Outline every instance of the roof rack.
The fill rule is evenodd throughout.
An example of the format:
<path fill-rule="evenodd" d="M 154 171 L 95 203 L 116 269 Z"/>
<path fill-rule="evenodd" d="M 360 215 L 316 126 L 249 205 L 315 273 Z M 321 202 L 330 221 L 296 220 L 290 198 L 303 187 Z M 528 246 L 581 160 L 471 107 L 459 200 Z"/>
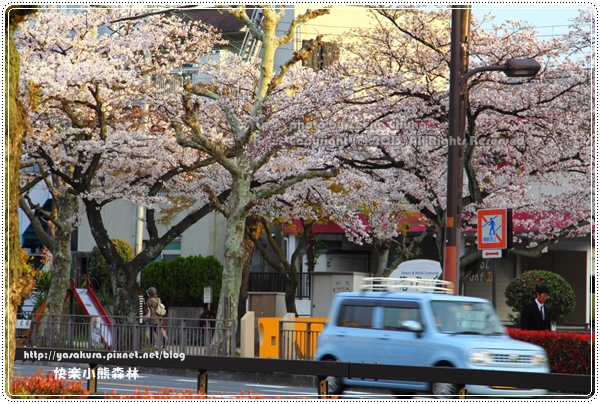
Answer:
<path fill-rule="evenodd" d="M 362 279 L 361 291 L 380 292 L 391 292 L 395 293 L 410 292 L 440 294 L 454 294 L 454 287 L 453 282 L 435 279 L 403 278 L 370 277 Z"/>

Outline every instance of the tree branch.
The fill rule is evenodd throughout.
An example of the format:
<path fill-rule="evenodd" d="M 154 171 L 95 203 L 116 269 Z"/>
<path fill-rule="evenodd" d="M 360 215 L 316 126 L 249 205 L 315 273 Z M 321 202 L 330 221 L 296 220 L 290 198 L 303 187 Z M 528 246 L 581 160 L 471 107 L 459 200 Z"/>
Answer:
<path fill-rule="evenodd" d="M 37 237 L 39 238 L 43 245 L 47 246 L 52 251 L 54 251 L 56 247 L 56 242 L 55 238 L 49 235 L 44 229 L 39 218 L 42 217 L 49 221 L 52 220 L 51 216 L 38 205 L 33 203 L 28 196 L 22 196 L 19 200 L 19 207 L 29 219 Z M 34 209 L 34 213 L 30 208 L 30 205 Z"/>
<path fill-rule="evenodd" d="M 325 15 L 330 13 L 330 7 L 328 8 L 319 9 L 313 10 L 307 10 L 305 14 L 297 17 L 292 21 L 288 29 L 287 33 L 282 36 L 277 38 L 276 46 L 280 46 L 288 43 L 293 39 L 295 29 L 299 24 L 307 22 L 320 16 Z"/>
<path fill-rule="evenodd" d="M 270 188 L 257 192 L 250 203 L 246 208 L 249 209 L 259 200 L 267 198 L 274 195 L 282 193 L 295 184 L 307 179 L 314 178 L 331 178 L 336 176 L 339 172 L 339 167 L 331 168 L 320 170 L 309 171 L 287 179 Z"/>

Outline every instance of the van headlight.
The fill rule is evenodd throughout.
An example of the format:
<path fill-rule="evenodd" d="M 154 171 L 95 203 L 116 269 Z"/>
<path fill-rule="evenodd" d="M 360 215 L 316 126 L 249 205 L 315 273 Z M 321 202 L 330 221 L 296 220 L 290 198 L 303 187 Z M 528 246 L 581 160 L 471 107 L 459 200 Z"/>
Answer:
<path fill-rule="evenodd" d="M 531 356 L 531 361 L 534 365 L 538 365 L 541 366 L 546 365 L 547 361 L 548 361 L 547 356 L 541 353 L 536 353 Z"/>
<path fill-rule="evenodd" d="M 487 351 L 483 350 L 476 350 L 471 352 L 469 357 L 469 361 L 474 364 L 481 365 L 489 364 L 492 362 L 492 358 L 491 354 Z"/>

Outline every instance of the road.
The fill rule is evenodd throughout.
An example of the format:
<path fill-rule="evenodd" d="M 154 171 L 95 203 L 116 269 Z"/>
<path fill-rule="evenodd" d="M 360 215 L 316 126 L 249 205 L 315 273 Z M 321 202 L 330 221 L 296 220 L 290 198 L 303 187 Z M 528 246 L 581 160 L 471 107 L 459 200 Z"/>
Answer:
<path fill-rule="evenodd" d="M 262 396 L 269 399 L 278 398 L 316 398 L 316 388 L 295 386 L 253 383 L 239 381 L 219 380 L 209 377 L 208 384 L 208 395 L 221 398 L 232 398 L 250 394 Z M 197 387 L 197 379 L 177 376 L 170 376 L 141 373 L 135 376 L 131 375 L 122 379 L 109 378 L 105 380 L 98 380 L 98 392 L 112 394 L 113 390 L 119 395 L 135 393 L 136 389 L 143 391 L 147 389 L 153 393 L 167 388 L 177 391 L 186 390 L 194 391 Z M 31 365 L 15 365 L 15 377 L 22 377 L 34 374 L 38 371 L 43 375 L 54 371 L 57 367 Z M 345 391 L 343 398 L 350 399 L 372 398 L 377 399 L 395 398 L 389 395 L 387 391 L 381 391 L 381 395 L 373 395 L 373 393 L 356 390 Z M 87 380 L 83 379 L 83 386 L 87 388 Z M 82 373 L 88 366 L 81 366 Z M 124 369 L 125 375 L 128 369 Z M 69 367 L 65 367 L 65 372 Z"/>
<path fill-rule="evenodd" d="M 281 384 L 274 384 L 226 380 L 220 380 L 215 376 L 210 376 L 208 380 L 208 397 L 228 399 L 237 398 L 246 398 L 250 395 L 268 399 L 300 399 L 304 398 L 313 399 L 317 398 L 316 387 L 310 387 Z M 126 373 L 128 369 L 124 369 L 125 375 L 123 379 L 108 378 L 104 380 L 98 380 L 98 394 L 108 397 L 114 396 L 113 391 L 118 395 L 131 394 L 137 390 L 143 392 L 147 389 L 152 393 L 160 391 L 167 388 L 176 392 L 188 391 L 193 394 L 197 387 L 197 379 L 193 377 L 172 376 L 148 373 L 140 373 L 127 379 Z M 362 391 L 358 389 L 347 389 L 341 399 L 399 399 L 386 390 L 372 391 Z M 39 371 L 44 376 L 49 372 L 53 373 L 57 366 L 46 366 L 27 364 L 15 364 L 15 377 L 22 377 L 32 375 Z M 412 397 L 413 400 L 432 400 L 430 396 Z M 87 388 L 87 379 L 82 379 L 84 388 Z M 496 401 L 496 398 L 485 398 L 486 401 Z M 81 365 L 81 371 L 87 369 L 87 365 Z M 548 396 L 548 398 L 562 398 L 559 396 Z M 66 371 L 73 365 L 63 367 Z M 406 400 L 410 397 L 402 397 Z"/>

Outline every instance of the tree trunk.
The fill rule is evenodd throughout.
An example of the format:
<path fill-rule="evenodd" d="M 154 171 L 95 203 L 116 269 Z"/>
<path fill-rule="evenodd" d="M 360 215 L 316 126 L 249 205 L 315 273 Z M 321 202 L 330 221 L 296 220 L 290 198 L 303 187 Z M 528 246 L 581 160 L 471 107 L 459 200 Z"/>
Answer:
<path fill-rule="evenodd" d="M 5 142 L 9 148 L 5 158 L 5 182 L 8 186 L 8 191 L 5 195 L 5 215 L 8 219 L 5 223 L 5 246 L 8 260 L 5 261 L 5 297 L 8 298 L 4 321 L 5 345 L 5 384 L 6 393 L 10 396 L 10 383 L 13 376 L 16 342 L 16 321 L 18 308 L 34 286 L 33 275 L 28 267 L 23 264 L 20 241 L 18 211 L 19 201 L 19 182 L 20 158 L 22 151 L 22 143 L 27 126 L 22 106 L 18 99 L 19 66 L 20 58 L 13 40 L 13 34 L 24 15 L 35 11 L 29 10 L 10 9 L 5 11 L 5 16 L 8 20 L 5 35 L 7 39 L 5 51 L 5 99 L 8 103 L 5 113 Z"/>
<path fill-rule="evenodd" d="M 246 311 L 246 307 L 248 292 L 250 275 L 255 247 L 254 243 L 250 237 L 246 236 L 245 235 L 243 244 L 244 260 L 244 265 L 242 269 L 242 274 L 241 287 L 239 295 L 239 302 L 237 314 L 238 325 Z M 260 238 L 264 230 L 261 222 L 261 218 L 254 215 L 246 218 L 246 229 L 252 233 L 256 239 Z M 237 333 L 237 341 L 239 343 L 240 333 Z"/>
<path fill-rule="evenodd" d="M 296 291 L 298 284 L 298 274 L 295 265 L 290 267 L 288 274 L 289 281 L 285 282 L 285 291 L 286 313 L 294 313 L 297 318 L 298 315 L 297 310 L 295 305 L 296 295 Z"/>
<path fill-rule="evenodd" d="M 58 200 L 54 201 L 58 215 L 53 224 L 54 234 L 52 246 L 46 246 L 52 252 L 52 261 L 50 269 L 51 275 L 51 282 L 44 314 L 51 315 L 58 315 L 62 314 L 66 292 L 69 287 L 69 281 L 72 263 L 71 247 L 72 233 L 73 229 L 71 223 L 72 219 L 77 213 L 79 205 L 77 197 L 70 194 L 63 193 L 58 196 Z M 44 346 L 42 341 L 48 341 L 48 325 L 49 316 L 45 316 L 39 328 L 37 340 L 38 345 Z M 55 341 L 60 335 L 60 327 L 55 327 Z"/>
<path fill-rule="evenodd" d="M 307 268 L 309 273 L 313 273 L 316 265 L 315 248 L 317 243 L 316 236 L 312 230 L 312 226 L 304 233 L 305 241 L 305 252 L 307 263 Z M 303 227 L 307 227 L 303 223 Z"/>
<path fill-rule="evenodd" d="M 378 255 L 378 264 L 377 269 L 376 276 L 385 276 L 384 273 L 388 266 L 389 252 L 391 246 L 392 240 L 388 239 L 383 240 L 379 239 L 375 239 L 373 244 Z"/>
<path fill-rule="evenodd" d="M 251 198 L 250 185 L 250 181 L 242 174 L 237 180 L 232 183 L 231 193 L 228 200 L 229 206 L 229 214 L 227 218 L 225 242 L 224 243 L 224 265 L 222 278 L 221 297 L 229 298 L 229 313 L 235 322 L 235 317 L 238 312 L 239 299 L 242 276 L 242 270 L 244 266 L 246 254 L 243 250 L 247 210 L 247 206 Z M 231 352 L 222 352 L 223 332 L 216 331 L 214 337 L 213 346 L 216 350 L 216 355 L 229 355 Z M 217 319 L 224 319 L 224 307 L 220 303 L 217 313 Z"/>
<path fill-rule="evenodd" d="M 445 224 L 439 226 L 437 235 L 436 239 L 436 243 L 438 250 L 438 254 L 440 263 L 444 263 L 444 259 L 445 237 Z"/>
<path fill-rule="evenodd" d="M 138 311 L 139 303 L 137 291 L 137 275 L 147 262 L 136 257 L 133 261 L 125 262 L 116 249 L 106 230 L 102 218 L 100 207 L 95 201 L 83 199 L 86 206 L 86 212 L 91 231 L 97 246 L 110 269 L 111 277 L 111 283 L 113 290 L 113 301 L 114 307 L 113 314 L 116 316 L 130 316 L 134 317 L 138 315 Z M 147 251 L 147 256 L 154 254 L 152 260 L 160 253 L 160 249 L 154 248 L 151 253 Z"/>
<path fill-rule="evenodd" d="M 137 275 L 141 269 L 130 266 L 124 267 L 126 268 L 120 267 L 110 266 L 113 295 L 114 308 L 113 312 L 115 316 L 137 316 L 139 303 L 137 291 Z"/>

